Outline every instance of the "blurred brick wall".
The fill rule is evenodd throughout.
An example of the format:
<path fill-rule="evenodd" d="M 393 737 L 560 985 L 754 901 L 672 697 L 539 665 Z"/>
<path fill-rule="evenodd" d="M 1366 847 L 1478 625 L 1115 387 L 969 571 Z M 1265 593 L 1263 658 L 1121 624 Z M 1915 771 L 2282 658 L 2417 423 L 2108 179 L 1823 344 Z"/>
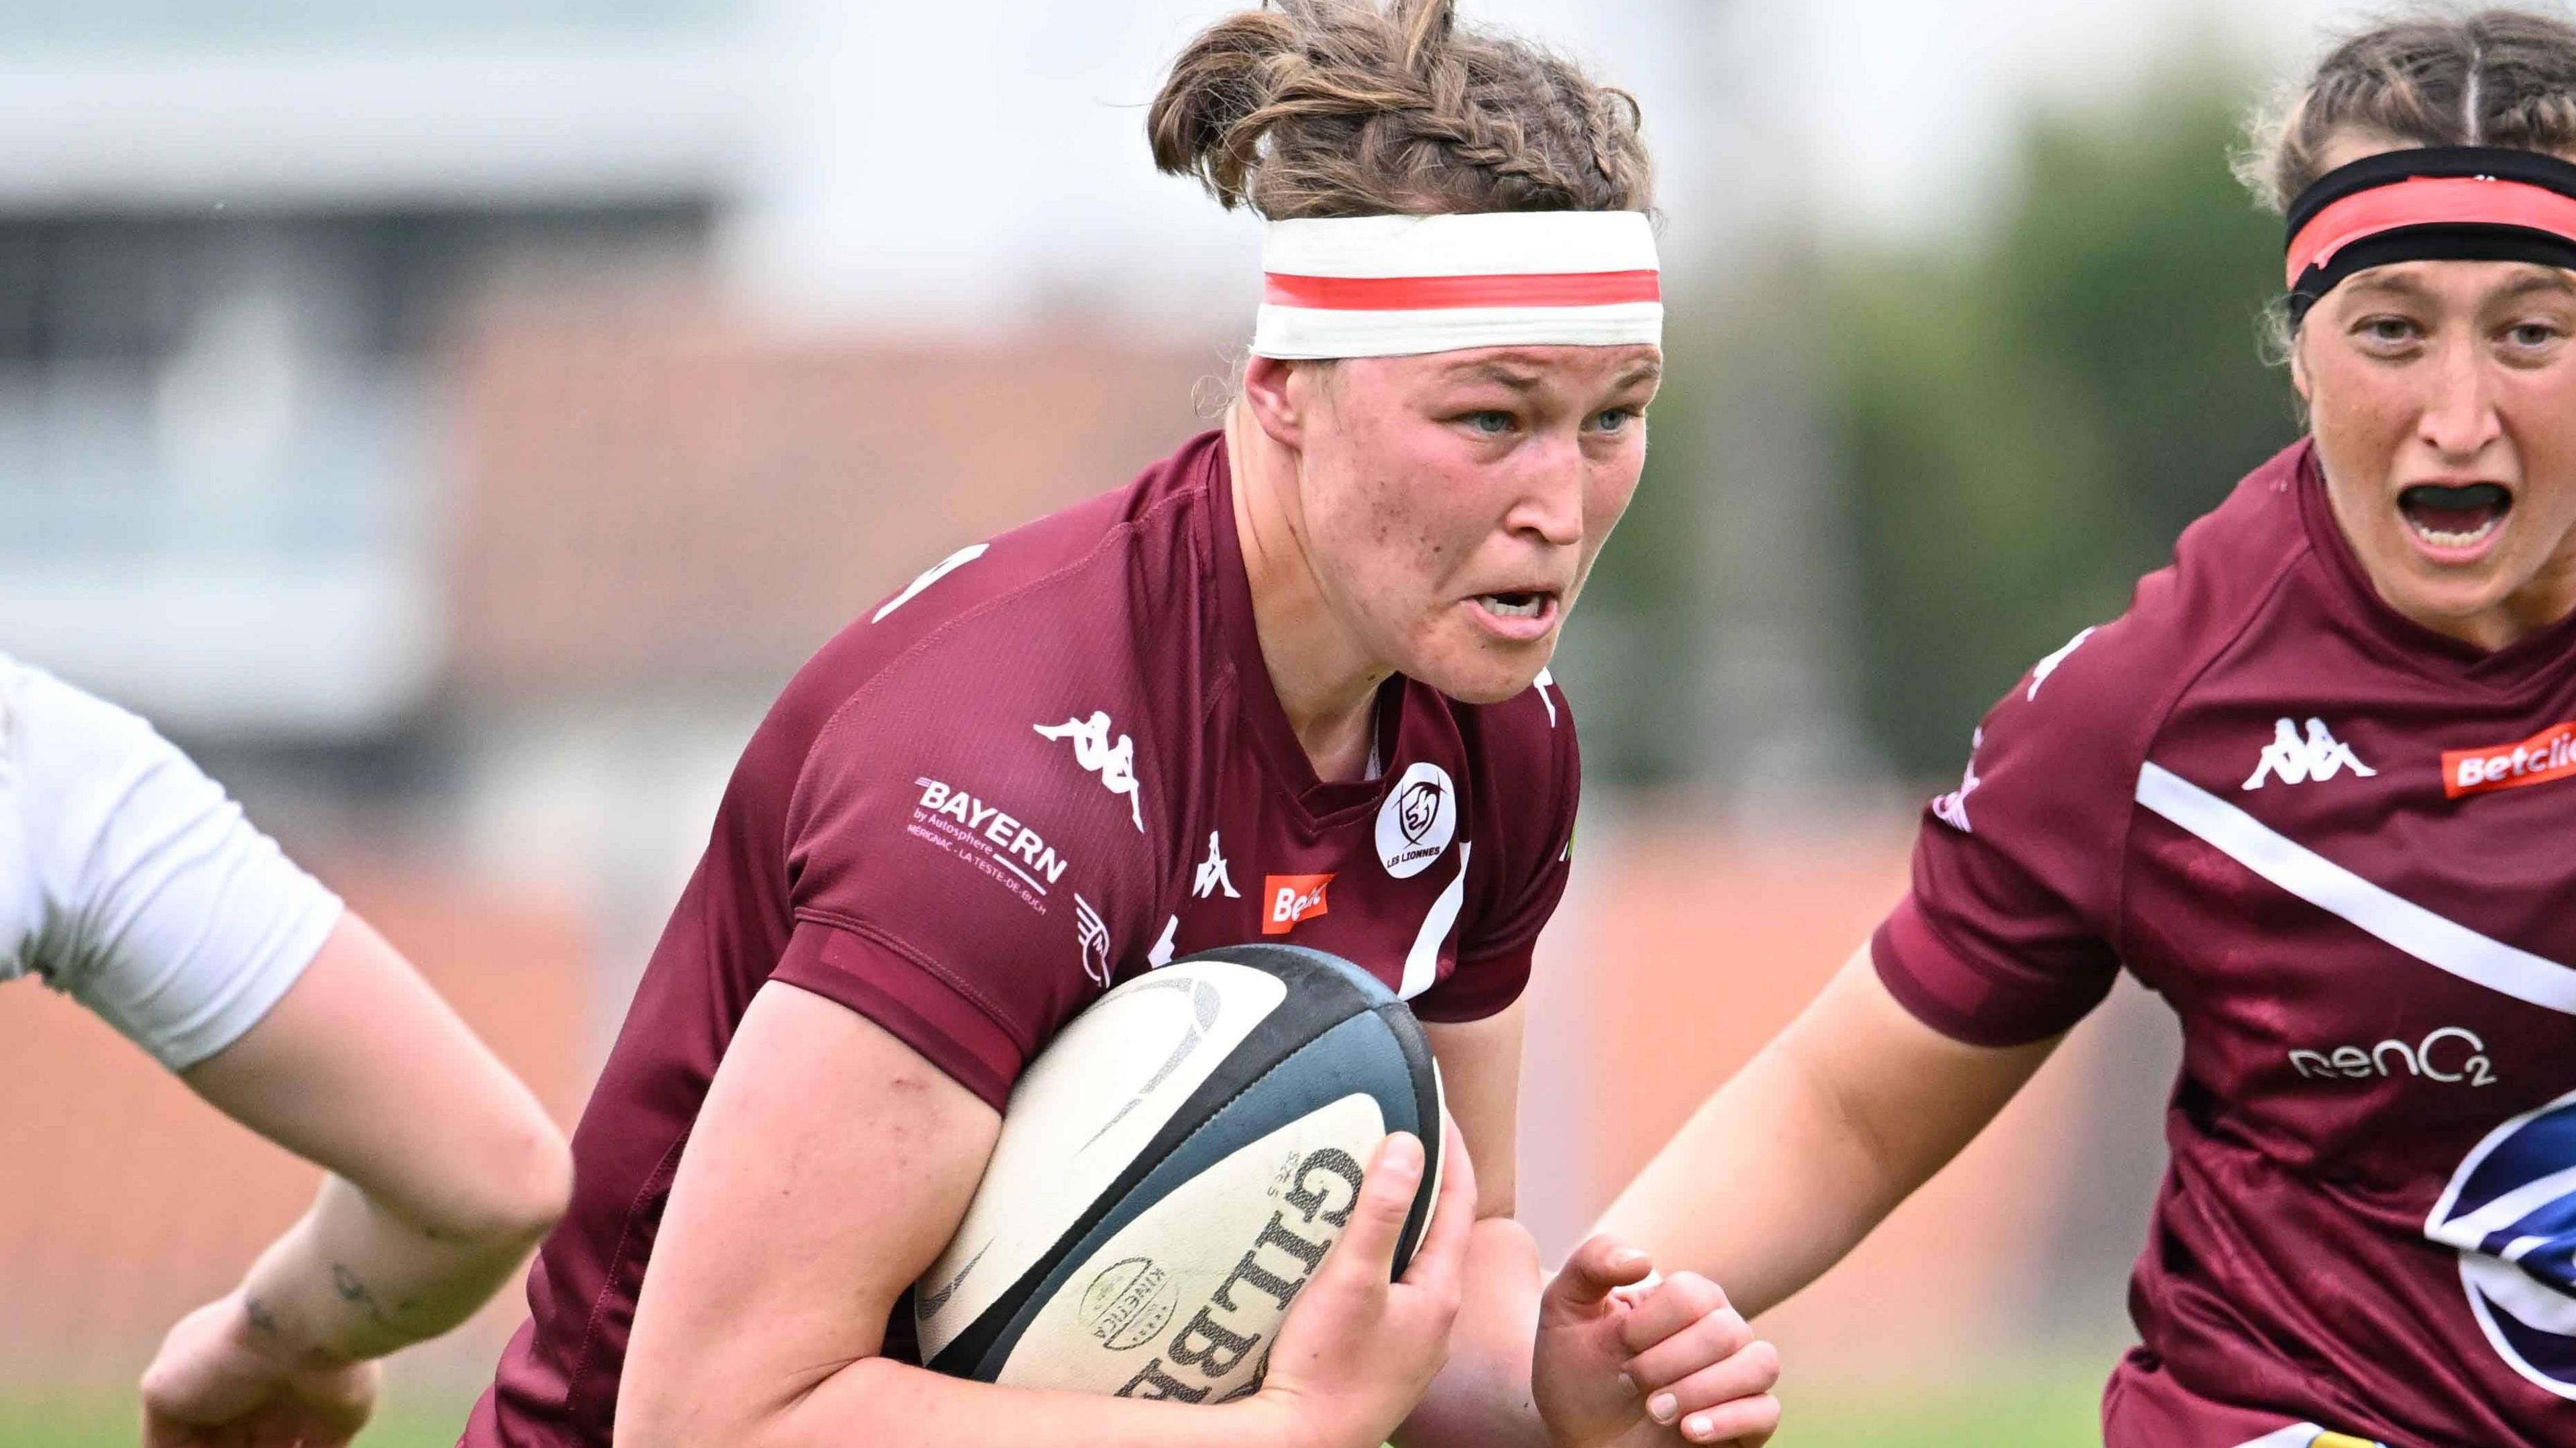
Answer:
<path fill-rule="evenodd" d="M 765 334 L 679 308 L 519 305 L 476 328 L 447 359 L 450 513 L 445 521 L 455 667 L 469 689 L 505 693 L 716 677 L 768 679 L 797 663 L 875 600 L 957 548 L 1115 486 L 1204 426 L 1192 394 L 1226 367 L 1217 349 L 1151 349 L 1125 344 L 1114 327 L 1060 327 L 1008 345 L 957 349 Z"/>

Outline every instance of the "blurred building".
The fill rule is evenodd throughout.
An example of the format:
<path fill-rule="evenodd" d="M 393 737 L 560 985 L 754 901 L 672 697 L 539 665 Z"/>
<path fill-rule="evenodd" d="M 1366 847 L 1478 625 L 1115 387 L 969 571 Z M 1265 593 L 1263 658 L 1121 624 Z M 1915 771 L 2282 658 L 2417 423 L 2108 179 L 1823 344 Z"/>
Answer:
<path fill-rule="evenodd" d="M 446 662 L 438 558 L 442 348 L 486 306 L 513 295 L 609 290 L 696 273 L 734 169 L 746 103 L 739 6 L 720 0 L 300 4 L 291 0 L 104 1 L 5 7 L 0 22 L 0 416 L 0 640 L 200 738 L 366 740 L 428 705 Z"/>

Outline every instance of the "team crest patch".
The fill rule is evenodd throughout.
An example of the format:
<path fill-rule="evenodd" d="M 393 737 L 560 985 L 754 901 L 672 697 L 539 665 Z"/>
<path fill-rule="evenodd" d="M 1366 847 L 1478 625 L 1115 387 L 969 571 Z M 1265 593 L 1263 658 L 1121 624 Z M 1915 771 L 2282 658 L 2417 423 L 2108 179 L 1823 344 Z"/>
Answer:
<path fill-rule="evenodd" d="M 1436 764 L 1421 762 L 1410 766 L 1389 791 L 1376 820 L 1375 838 L 1385 869 L 1395 878 L 1409 878 L 1429 868 L 1455 838 L 1457 823 L 1456 789 L 1450 775 Z"/>
<path fill-rule="evenodd" d="M 2561 1398 L 2576 1400 L 2576 1092 L 2508 1121 L 2487 1136 L 2460 1165 L 2426 1222 L 2427 1237 L 2459 1251 L 2461 1277 L 2472 1312 L 2493 1349 L 2521 1376 Z"/>
<path fill-rule="evenodd" d="M 2470 795 L 2531 786 L 2576 776 L 2576 723 L 2566 723 L 2545 730 L 2526 741 L 2484 749 L 2445 751 L 2441 759 L 2445 794 L 2454 800 Z"/>

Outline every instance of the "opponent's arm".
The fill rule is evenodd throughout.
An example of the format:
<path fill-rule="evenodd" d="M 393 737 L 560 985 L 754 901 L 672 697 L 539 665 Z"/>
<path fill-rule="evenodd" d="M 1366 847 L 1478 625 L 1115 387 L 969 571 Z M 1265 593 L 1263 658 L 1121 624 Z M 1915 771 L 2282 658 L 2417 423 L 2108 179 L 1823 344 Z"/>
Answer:
<path fill-rule="evenodd" d="M 1599 1230 L 1646 1248 L 1659 1262 L 1688 1265 L 1721 1283 L 1747 1317 L 1769 1310 L 1829 1268 L 1971 1140 L 2026 1083 L 2063 1037 L 2000 1050 L 1962 1044 L 1922 1024 L 1885 990 L 1866 946 L 1854 955 L 1807 1010 L 1707 1101 L 1601 1218 Z"/>
<path fill-rule="evenodd" d="M 903 1290 L 938 1256 L 964 1214 L 999 1133 L 998 1113 L 897 1038 L 857 1012 L 795 987 L 772 981 L 756 995 L 722 1061 L 683 1155 L 636 1312 L 615 1425 L 619 1448 L 797 1448 L 860 1441 L 1013 1448 L 1038 1440 L 1108 1448 L 1373 1448 L 1416 1400 L 1436 1369 L 1456 1301 L 1475 1178 L 1462 1161 L 1447 1183 L 1422 1249 L 1403 1281 L 1389 1284 L 1389 1264 L 1422 1167 L 1418 1142 L 1394 1137 L 1369 1167 L 1352 1221 L 1299 1296 L 1274 1345 L 1265 1388 L 1232 1404 L 1200 1405 L 1010 1388 L 950 1377 L 880 1357 L 883 1326 Z"/>
<path fill-rule="evenodd" d="M 1492 1017 L 1472 1022 L 1423 1024 L 1441 1071 L 1448 1106 L 1476 1166 L 1478 1220 L 1469 1244 L 1461 1314 L 1451 1339 L 1449 1363 L 1398 1436 L 1405 1448 L 1614 1443 L 1630 1448 L 1681 1441 L 1760 1443 L 1777 1419 L 1778 1405 L 1767 1396 L 1778 1362 L 1768 1343 L 1755 1343 L 1739 1318 L 1724 1322 L 1726 1303 L 1710 1284 L 1686 1273 L 1633 1300 L 1613 1290 L 1645 1278 L 1652 1264 L 1646 1256 L 1604 1237 L 1586 1243 L 1545 1291 L 1539 1253 L 1527 1229 L 1514 1220 L 1517 1100 L 1526 1006 L 1518 1002 Z M 1704 1433 L 1682 1435 L 1641 1417 L 1644 1396 L 1620 1381 L 1635 1356 L 1673 1367 L 1672 1377 L 1701 1372 L 1711 1390 L 1733 1386 L 1697 1406 L 1709 1409 Z"/>
<path fill-rule="evenodd" d="M 308 1442 L 341 1441 L 328 1432 L 353 1415 L 362 1422 L 372 1380 L 348 1366 L 448 1330 L 490 1297 L 561 1213 L 570 1188 L 566 1143 L 538 1103 L 391 946 L 354 914 L 345 912 L 281 1001 L 235 1043 L 181 1073 L 190 1088 L 238 1122 L 332 1172 L 309 1213 L 262 1254 L 237 1290 L 176 1325 L 142 1383 L 151 1442 L 192 1443 L 194 1424 L 238 1423 L 243 1413 L 265 1406 L 312 1424 Z"/>

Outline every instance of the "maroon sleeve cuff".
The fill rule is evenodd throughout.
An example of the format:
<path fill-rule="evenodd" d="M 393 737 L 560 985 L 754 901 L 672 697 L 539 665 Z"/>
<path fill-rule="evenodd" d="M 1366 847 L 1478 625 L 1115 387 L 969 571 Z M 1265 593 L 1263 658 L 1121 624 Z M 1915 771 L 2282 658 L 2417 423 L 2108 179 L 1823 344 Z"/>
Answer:
<path fill-rule="evenodd" d="M 2024 1045 L 2061 1034 L 2082 1019 L 2108 992 L 2112 977 L 2067 981 L 2052 977 L 2045 982 L 2015 982 L 1979 966 L 1949 944 L 1909 892 L 1871 937 L 1871 956 L 1880 981 L 1909 1014 L 1942 1035 L 1969 1045 L 1997 1048 Z"/>
<path fill-rule="evenodd" d="M 1028 1055 L 1012 1034 L 950 983 L 936 967 L 878 936 L 847 924 L 800 918 L 772 977 L 831 1000 L 861 1014 L 915 1050 L 998 1111 L 1003 1108 Z"/>
<path fill-rule="evenodd" d="M 1472 961 L 1461 960 L 1448 978 L 1409 1003 L 1419 1020 L 1443 1023 L 1463 1023 L 1488 1018 L 1508 1008 L 1522 995 L 1531 977 L 1533 951 L 1528 947 L 1522 947 Z"/>

